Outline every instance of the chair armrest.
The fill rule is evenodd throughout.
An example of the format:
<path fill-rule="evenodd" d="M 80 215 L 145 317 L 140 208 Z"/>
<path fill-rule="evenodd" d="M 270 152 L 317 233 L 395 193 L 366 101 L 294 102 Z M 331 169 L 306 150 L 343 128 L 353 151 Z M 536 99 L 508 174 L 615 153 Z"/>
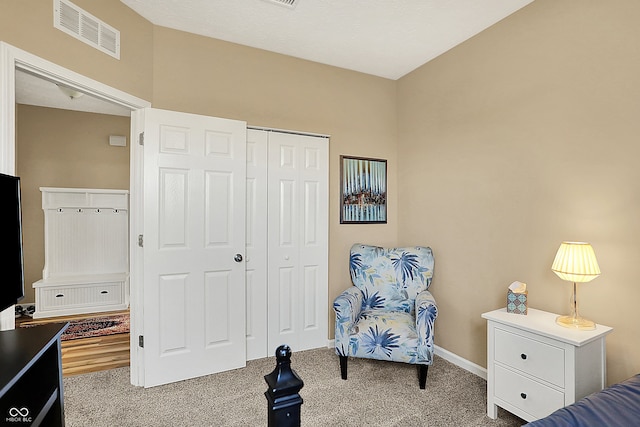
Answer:
<path fill-rule="evenodd" d="M 334 301 L 333 307 L 336 314 L 335 329 L 335 346 L 337 355 L 347 356 L 351 328 L 358 318 L 362 309 L 363 295 L 361 291 L 356 286 L 352 286 L 340 294 Z"/>
<path fill-rule="evenodd" d="M 419 332 L 420 330 L 420 324 L 433 324 L 438 315 L 437 304 L 432 294 L 427 289 L 417 295 L 415 300 L 416 318 L 416 326 Z"/>
<path fill-rule="evenodd" d="M 437 306 L 434 296 L 428 291 L 423 291 L 417 295 L 415 303 L 416 315 L 416 330 L 418 334 L 418 352 L 421 358 L 425 360 L 431 361 L 433 353 L 434 325 L 435 320 L 438 314 Z"/>

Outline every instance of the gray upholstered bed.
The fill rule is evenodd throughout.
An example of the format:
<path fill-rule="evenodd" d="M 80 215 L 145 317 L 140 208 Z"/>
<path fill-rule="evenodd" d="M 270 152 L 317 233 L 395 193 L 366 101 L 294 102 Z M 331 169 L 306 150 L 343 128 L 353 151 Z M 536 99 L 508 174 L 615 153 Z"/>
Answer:
<path fill-rule="evenodd" d="M 621 382 L 613 385 L 583 398 L 573 404 L 554 412 L 545 418 L 526 424 L 526 427 L 623 427 L 640 426 L 640 374 Z"/>

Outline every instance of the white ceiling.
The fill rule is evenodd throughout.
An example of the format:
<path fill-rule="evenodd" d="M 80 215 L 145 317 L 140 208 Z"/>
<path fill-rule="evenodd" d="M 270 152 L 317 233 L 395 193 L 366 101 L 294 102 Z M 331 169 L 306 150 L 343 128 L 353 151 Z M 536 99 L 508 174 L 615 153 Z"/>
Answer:
<path fill-rule="evenodd" d="M 43 78 L 21 70 L 16 70 L 16 103 L 77 111 L 123 116 L 129 117 L 131 113 L 130 109 L 124 107 L 86 94 L 73 99 L 61 91 L 59 87 L 54 83 Z"/>
<path fill-rule="evenodd" d="M 475 35 L 533 1 L 529 0 L 295 0 L 293 8 L 277 4 L 278 0 L 120 0 L 126 5 L 154 24 L 321 63 L 395 80 L 401 77 Z"/>
<path fill-rule="evenodd" d="M 394 80 L 401 77 L 475 35 L 533 1 L 529 0 L 179 0 L 120 0 L 126 5 L 154 24 L 360 72 Z M 130 116 L 130 110 L 87 95 L 73 100 L 62 93 L 54 83 L 18 70 L 16 74 L 16 102 L 24 104 L 116 115 Z M 275 2 L 295 2 L 292 8 Z"/>

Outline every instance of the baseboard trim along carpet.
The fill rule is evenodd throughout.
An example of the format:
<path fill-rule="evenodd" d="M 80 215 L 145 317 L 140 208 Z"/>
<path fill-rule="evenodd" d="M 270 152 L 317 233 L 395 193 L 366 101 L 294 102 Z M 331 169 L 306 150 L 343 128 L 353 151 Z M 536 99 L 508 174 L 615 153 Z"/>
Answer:
<path fill-rule="evenodd" d="M 485 380 L 487 379 L 487 370 L 479 365 L 478 365 L 451 352 L 438 346 L 434 346 L 436 355 L 465 370 L 476 375 Z M 335 348 L 335 340 L 329 340 L 327 344 L 327 348 Z"/>

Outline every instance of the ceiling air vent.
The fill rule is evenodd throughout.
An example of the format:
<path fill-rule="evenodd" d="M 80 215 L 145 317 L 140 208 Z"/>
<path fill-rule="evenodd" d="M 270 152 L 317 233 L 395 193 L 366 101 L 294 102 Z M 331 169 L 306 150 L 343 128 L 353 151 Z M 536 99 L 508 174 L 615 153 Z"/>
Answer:
<path fill-rule="evenodd" d="M 54 27 L 120 60 L 120 32 L 67 0 L 53 0 L 54 8 Z"/>
<path fill-rule="evenodd" d="M 277 4 L 292 9 L 295 7 L 298 2 L 298 0 L 264 0 L 270 3 Z"/>

